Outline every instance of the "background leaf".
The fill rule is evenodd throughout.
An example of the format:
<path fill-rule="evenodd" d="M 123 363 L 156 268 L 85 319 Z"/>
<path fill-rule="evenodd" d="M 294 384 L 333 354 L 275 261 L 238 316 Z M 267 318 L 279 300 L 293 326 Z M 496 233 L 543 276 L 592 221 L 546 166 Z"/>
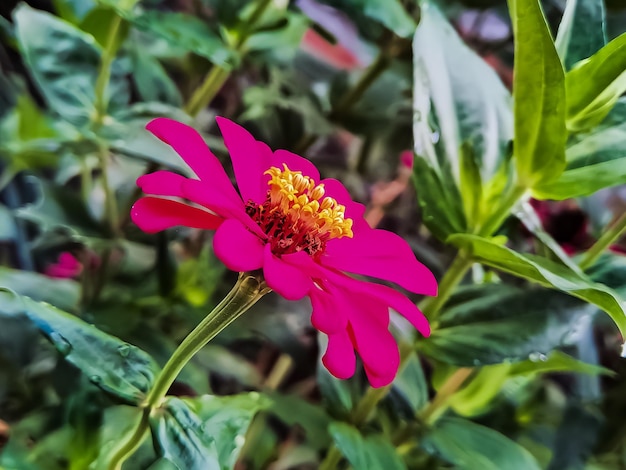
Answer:
<path fill-rule="evenodd" d="M 146 353 L 135 347 L 105 333 L 79 319 L 48 304 L 36 302 L 26 297 L 21 297 L 6 289 L 0 289 L 0 315 L 6 318 L 15 317 L 24 317 L 46 337 L 68 361 L 79 369 L 92 383 L 121 400 L 130 403 L 139 403 L 149 389 L 158 369 L 156 365 Z"/>

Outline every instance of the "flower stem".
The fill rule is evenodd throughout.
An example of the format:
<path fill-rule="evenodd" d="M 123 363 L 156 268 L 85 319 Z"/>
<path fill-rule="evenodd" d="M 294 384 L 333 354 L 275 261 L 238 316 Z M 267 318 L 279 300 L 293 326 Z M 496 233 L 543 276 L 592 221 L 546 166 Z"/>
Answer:
<path fill-rule="evenodd" d="M 139 448 L 146 436 L 149 426 L 150 408 L 144 408 L 141 418 L 137 426 L 129 437 L 122 445 L 118 447 L 116 452 L 110 460 L 108 466 L 108 470 L 121 470 L 123 464 L 129 456 L 130 456 Z"/>
<path fill-rule="evenodd" d="M 585 253 L 578 266 L 583 270 L 584 270 L 590 267 L 604 251 L 608 247 L 621 237 L 621 236 L 626 230 L 626 213 L 623 213 L 618 219 Z"/>
<path fill-rule="evenodd" d="M 95 86 L 95 102 L 94 104 L 96 113 L 94 123 L 95 127 L 102 125 L 106 112 L 108 104 L 106 100 L 106 89 L 110 79 L 111 73 L 111 66 L 115 57 L 116 43 L 118 34 L 123 20 L 119 15 L 115 15 L 111 23 L 98 74 Z"/>
<path fill-rule="evenodd" d="M 203 347 L 220 332 L 258 301 L 261 297 L 269 291 L 262 280 L 255 275 L 248 273 L 242 273 L 234 287 L 209 315 L 203 319 L 193 331 L 186 337 L 173 354 L 157 377 L 153 386 L 145 401 L 145 405 L 151 408 L 156 408 L 160 406 L 167 392 L 177 376 L 190 359 Z"/>
<path fill-rule="evenodd" d="M 319 467 L 318 470 L 337 470 L 339 464 L 342 458 L 342 454 L 334 444 L 329 449 L 329 450 Z"/>
<path fill-rule="evenodd" d="M 105 210 L 106 218 L 108 221 L 110 229 L 114 237 L 119 236 L 118 215 L 117 201 L 116 198 L 115 193 L 110 183 L 108 174 L 109 152 L 108 146 L 104 142 L 99 142 L 99 155 L 102 183 L 105 195 Z"/>
<path fill-rule="evenodd" d="M 121 466 L 136 450 L 142 442 L 149 427 L 149 417 L 152 411 L 161 406 L 168 391 L 174 381 L 183 368 L 196 353 L 220 332 L 256 303 L 259 299 L 269 291 L 263 279 L 258 275 L 251 273 L 241 273 L 237 282 L 231 291 L 227 295 L 196 327 L 182 342 L 174 352 L 157 377 L 151 390 L 143 403 L 144 411 L 142 418 L 134 432 L 123 442 L 110 460 L 108 470 L 121 470 Z"/>
<path fill-rule="evenodd" d="M 202 84 L 193 94 L 184 109 L 190 116 L 195 117 L 202 109 L 208 105 L 220 90 L 230 75 L 230 71 L 218 65 L 214 65 L 205 78 Z M 271 3 L 272 0 L 259 0 L 254 10 L 246 22 L 242 27 L 240 34 L 235 43 L 234 48 L 235 53 L 240 53 L 251 34 L 256 23 L 261 17 L 266 9 Z"/>
<path fill-rule="evenodd" d="M 523 186 L 517 184 L 512 187 L 505 196 L 497 210 L 495 210 L 482 226 L 478 232 L 478 235 L 488 237 L 493 235 L 501 226 L 506 219 L 510 214 L 512 209 L 526 194 L 528 190 Z"/>

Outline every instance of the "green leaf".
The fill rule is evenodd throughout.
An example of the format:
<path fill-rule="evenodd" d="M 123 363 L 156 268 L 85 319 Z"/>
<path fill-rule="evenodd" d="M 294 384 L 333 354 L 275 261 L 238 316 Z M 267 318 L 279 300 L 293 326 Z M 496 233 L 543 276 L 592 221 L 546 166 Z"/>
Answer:
<path fill-rule="evenodd" d="M 537 183 L 557 178 L 566 165 L 564 152 L 566 136 L 565 119 L 565 89 L 563 68 L 553 43 L 548 26 L 541 10 L 538 0 L 509 0 L 509 4 L 515 37 L 514 96 L 514 153 L 519 181 L 523 186 L 532 187 Z"/>
<path fill-rule="evenodd" d="M 267 402 L 256 392 L 232 396 L 221 397 L 206 395 L 193 399 L 182 400 L 174 397 L 168 398 L 160 413 L 155 414 L 150 421 L 160 456 L 175 464 L 177 468 L 188 470 L 231 470 L 234 466 L 238 455 L 245 441 L 245 435 L 252 419 L 257 412 L 267 406 Z"/>
<path fill-rule="evenodd" d="M 451 298 L 450 302 L 439 318 L 439 324 L 428 339 L 419 342 L 421 352 L 440 361 L 460 366 L 477 366 L 526 360 L 530 357 L 545 355 L 556 348 L 569 344 L 579 329 L 589 324 L 593 310 L 578 300 L 556 291 L 542 291 L 538 289 L 520 289 L 506 285 L 494 284 L 485 286 L 474 286 L 463 290 Z"/>
<path fill-rule="evenodd" d="M 304 430 L 307 441 L 311 447 L 317 450 L 321 450 L 328 447 L 330 440 L 327 430 L 330 423 L 331 419 L 323 407 L 314 405 L 295 395 L 286 395 L 275 392 L 268 395 L 272 402 L 268 410 L 281 421 L 289 426 L 296 426 L 300 427 Z"/>
<path fill-rule="evenodd" d="M 14 10 L 13 15 L 19 47 L 31 75 L 52 110 L 66 120 L 79 127 L 86 125 L 95 112 L 94 104 L 95 96 L 94 88 L 100 65 L 102 52 L 92 36 L 81 31 L 74 26 L 50 14 L 30 8 L 27 4 L 22 4 Z M 114 61 L 107 93 L 111 109 L 125 106 L 129 98 L 129 92 L 124 73 L 118 63 Z"/>
<path fill-rule="evenodd" d="M 79 24 L 84 18 L 96 5 L 95 0 L 52 0 L 55 10 L 60 18 L 74 24 Z"/>
<path fill-rule="evenodd" d="M 423 222 L 439 240 L 444 240 L 450 235 L 466 231 L 467 223 L 464 215 L 461 196 L 458 189 L 451 178 L 441 177 L 436 171 L 424 158 L 416 158 L 413 171 L 413 181 L 417 196 L 418 202 L 422 210 Z"/>
<path fill-rule="evenodd" d="M 533 188 L 532 193 L 533 197 L 540 199 L 546 199 L 561 200 L 590 195 L 602 189 L 619 185 L 626 184 L 626 157 L 564 171 L 557 180 L 539 184 Z"/>
<path fill-rule="evenodd" d="M 596 129 L 591 133 L 578 137 L 574 143 L 567 148 L 566 153 L 568 170 L 585 167 L 591 165 L 621 158 L 626 157 L 626 126 L 624 122 L 626 115 L 620 112 L 622 108 L 626 108 L 626 103 L 618 102 L 614 111 L 615 119 L 621 121 L 616 125 L 605 126 Z"/>
<path fill-rule="evenodd" d="M 474 157 L 474 152 L 468 144 L 464 144 L 461 149 L 460 162 L 460 180 L 459 189 L 462 196 L 462 200 L 466 219 L 471 226 L 475 226 L 481 220 L 483 196 L 483 189 L 480 170 Z"/>
<path fill-rule="evenodd" d="M 413 42 L 415 100 L 423 100 L 418 94 L 427 93 L 433 106 L 433 112 L 441 139 L 442 152 L 439 156 L 439 163 L 443 158 L 450 164 L 454 178 L 458 182 L 461 169 L 460 154 L 462 145 L 467 145 L 484 180 L 490 179 L 499 166 L 513 137 L 513 120 L 510 94 L 492 68 L 463 42 L 454 29 L 434 4 L 426 2 L 419 25 L 416 30 Z M 428 113 L 428 109 L 420 110 L 416 103 L 415 111 Z"/>
<path fill-rule="evenodd" d="M 319 332 L 318 337 L 318 341 L 320 356 L 318 361 L 317 376 L 317 381 L 320 391 L 328 409 L 333 413 L 342 416 L 349 416 L 354 404 L 354 396 L 356 392 L 354 381 L 342 380 L 338 379 L 329 373 L 325 366 L 322 364 L 321 357 L 327 346 L 327 336 Z"/>
<path fill-rule="evenodd" d="M 605 9 L 603 0 L 568 0 L 558 31 L 555 43 L 559 55 L 567 70 L 571 69 L 575 63 L 591 56 L 606 44 Z"/>
<path fill-rule="evenodd" d="M 7 289 L 0 289 L 0 317 L 19 317 L 29 321 L 51 342 L 67 361 L 75 366 L 95 385 L 125 402 L 132 404 L 139 404 L 150 388 L 158 368 L 151 358 L 143 351 L 103 332 L 76 317 L 45 303 L 38 303 L 27 297 L 21 297 Z"/>
<path fill-rule="evenodd" d="M 134 25 L 141 30 L 149 32 L 158 37 L 165 39 L 172 44 L 206 58 L 211 62 L 227 70 L 232 68 L 237 59 L 220 38 L 205 22 L 196 17 L 182 13 L 162 12 L 154 10 L 148 10 L 137 16 L 130 18 Z"/>
<path fill-rule="evenodd" d="M 626 90 L 626 34 L 623 34 L 610 42 L 590 58 L 580 62 L 567 74 L 565 80 L 567 99 L 567 127 L 572 131 L 579 131 L 588 129 L 597 125 L 605 118 L 620 97 Z"/>
<path fill-rule="evenodd" d="M 337 447 L 355 469 L 380 470 L 406 470 L 407 467 L 397 454 L 391 444 L 386 440 L 378 436 L 369 436 L 364 439 L 357 429 L 347 424 L 338 422 L 335 422 L 330 425 L 329 430 L 334 440 Z"/>
<path fill-rule="evenodd" d="M 554 351 L 548 356 L 540 355 L 536 355 L 525 361 L 512 365 L 510 372 L 510 376 L 519 375 L 531 375 L 556 372 L 569 372 L 593 375 L 606 375 L 613 376 L 617 374 L 610 369 L 598 365 L 586 363 L 559 351 Z"/>
<path fill-rule="evenodd" d="M 73 311 L 77 309 L 80 297 L 80 284 L 76 281 L 68 279 L 56 279 L 40 274 L 33 272 L 19 270 L 6 267 L 0 267 L 0 285 L 13 290 L 21 295 L 27 296 L 37 301 L 44 301 L 52 304 L 63 310 L 68 310 Z"/>
<path fill-rule="evenodd" d="M 525 449 L 499 432 L 463 419 L 455 418 L 441 418 L 425 438 L 423 446 L 427 449 L 433 448 L 435 454 L 454 465 L 460 470 L 499 470 L 503 469 L 512 470 L 539 470 L 539 466 L 533 456 Z"/>
<path fill-rule="evenodd" d="M 419 358 L 415 352 L 411 352 L 407 359 L 403 361 L 400 369 L 393 383 L 393 391 L 400 395 L 401 399 L 407 403 L 412 411 L 413 415 L 422 408 L 427 403 L 429 396 L 428 386 L 424 374 Z M 395 403 L 400 400 L 394 400 Z"/>
<path fill-rule="evenodd" d="M 133 71 L 132 78 L 138 93 L 143 101 L 152 102 L 159 102 L 174 106 L 182 106 L 182 97 L 175 83 L 167 74 L 163 67 L 156 58 L 155 58 L 136 47 L 131 50 L 132 67 Z"/>
<path fill-rule="evenodd" d="M 79 24 L 80 29 L 92 35 L 96 41 L 103 49 L 107 47 L 110 36 L 112 22 L 118 20 L 118 15 L 116 11 L 107 7 L 98 7 L 91 10 Z M 115 36 L 112 48 L 113 55 L 117 52 L 127 37 L 129 32 L 129 23 L 126 21 L 122 21 Z"/>
<path fill-rule="evenodd" d="M 412 17 L 406 11 L 399 0 L 349 0 L 349 4 L 354 8 L 359 10 L 366 16 L 382 24 L 388 29 L 392 31 L 399 36 L 406 38 L 410 38 L 413 34 L 415 30 L 416 24 Z"/>
<path fill-rule="evenodd" d="M 595 305 L 609 314 L 620 330 L 626 333 L 626 317 L 622 300 L 614 291 L 603 285 L 594 283 L 587 277 L 551 260 L 528 254 L 523 255 L 503 246 L 499 245 L 488 239 L 473 235 L 458 234 L 450 237 L 447 241 L 464 250 L 479 262 L 503 271 L 564 292 Z"/>
<path fill-rule="evenodd" d="M 456 393 L 450 398 L 449 403 L 451 407 L 456 413 L 465 417 L 475 416 L 486 412 L 490 406 L 494 406 L 495 398 L 501 391 L 504 384 L 509 377 L 511 365 L 506 363 L 491 366 L 481 367 L 477 374 L 473 377 L 469 384 Z"/>

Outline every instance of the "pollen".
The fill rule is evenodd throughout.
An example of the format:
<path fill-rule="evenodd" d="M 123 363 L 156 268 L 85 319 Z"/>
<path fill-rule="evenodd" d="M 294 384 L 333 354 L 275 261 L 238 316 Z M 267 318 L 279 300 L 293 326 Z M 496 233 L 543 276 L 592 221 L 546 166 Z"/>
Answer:
<path fill-rule="evenodd" d="M 313 256 L 322 252 L 327 241 L 334 238 L 353 237 L 352 226 L 353 220 L 345 217 L 345 207 L 332 198 L 325 195 L 324 184 L 315 184 L 314 180 L 298 171 L 292 171 L 283 163 L 283 169 L 272 167 L 264 173 L 270 176 L 266 201 L 261 206 L 251 201 L 246 206 L 248 214 L 255 220 L 268 236 L 274 254 L 284 254 L 305 251 Z"/>

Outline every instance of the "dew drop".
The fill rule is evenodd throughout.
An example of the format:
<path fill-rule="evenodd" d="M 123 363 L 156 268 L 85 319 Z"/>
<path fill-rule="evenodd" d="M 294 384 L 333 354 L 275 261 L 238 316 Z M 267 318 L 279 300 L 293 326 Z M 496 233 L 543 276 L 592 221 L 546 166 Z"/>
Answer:
<path fill-rule="evenodd" d="M 72 345 L 62 335 L 57 332 L 52 332 L 50 335 L 50 339 L 54 344 L 57 349 L 62 355 L 66 356 L 70 353 L 72 349 Z"/>
<path fill-rule="evenodd" d="M 101 377 L 97 375 L 93 375 L 89 378 L 91 382 L 97 385 L 102 383 L 102 377 Z"/>
<path fill-rule="evenodd" d="M 529 360 L 533 362 L 544 362 L 547 360 L 547 356 L 544 354 L 537 352 L 533 352 L 529 354 Z"/>
<path fill-rule="evenodd" d="M 117 353 L 118 351 L 119 355 L 125 358 L 129 356 L 131 347 L 127 344 L 122 344 L 124 345 L 120 345 L 117 349 Z"/>

